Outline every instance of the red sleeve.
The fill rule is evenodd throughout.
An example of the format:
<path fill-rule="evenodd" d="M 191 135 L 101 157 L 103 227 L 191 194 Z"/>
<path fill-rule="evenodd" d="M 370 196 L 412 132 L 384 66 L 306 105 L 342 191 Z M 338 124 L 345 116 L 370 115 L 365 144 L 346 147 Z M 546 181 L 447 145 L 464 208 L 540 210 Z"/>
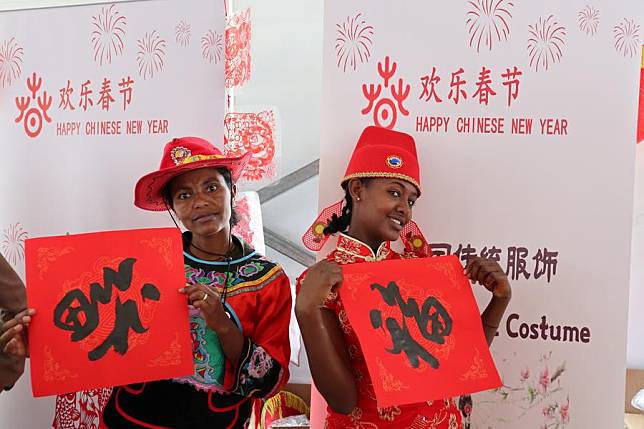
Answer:
<path fill-rule="evenodd" d="M 289 338 L 289 328 L 292 298 L 289 279 L 281 269 L 274 279 L 259 292 L 259 302 L 254 333 L 245 339 L 240 361 L 233 365 L 227 360 L 225 387 L 239 393 L 246 396 L 269 397 L 278 391 L 285 385 L 289 378 L 290 343 Z"/>
<path fill-rule="evenodd" d="M 265 349 L 268 354 L 282 366 L 282 372 L 279 383 L 274 390 L 276 391 L 288 381 L 289 377 L 290 346 L 289 335 L 289 329 L 292 301 L 290 281 L 282 270 L 279 275 L 264 291 L 260 298 L 260 312 L 257 316 L 256 330 L 252 338 L 253 342 Z"/>

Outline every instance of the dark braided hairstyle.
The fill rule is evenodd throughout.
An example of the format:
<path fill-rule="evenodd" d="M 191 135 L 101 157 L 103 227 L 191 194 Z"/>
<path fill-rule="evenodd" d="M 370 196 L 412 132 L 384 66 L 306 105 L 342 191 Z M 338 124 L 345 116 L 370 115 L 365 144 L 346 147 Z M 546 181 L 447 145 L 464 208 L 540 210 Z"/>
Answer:
<path fill-rule="evenodd" d="M 352 212 L 352 198 L 348 186 L 348 181 L 341 185 L 345 192 L 345 202 L 340 216 L 333 214 L 323 231 L 324 235 L 330 235 L 339 232 L 346 232 L 351 222 Z M 360 180 L 364 186 L 367 186 L 371 180 L 370 178 L 363 178 L 358 180 Z"/>
<path fill-rule="evenodd" d="M 170 190 L 171 189 L 170 185 L 172 181 L 171 179 L 163 188 L 161 191 L 161 194 L 166 203 L 167 206 L 174 209 L 173 205 L 172 196 Z M 217 167 L 216 169 L 223 177 L 226 184 L 228 188 L 232 191 L 232 186 L 233 184 L 231 172 L 227 168 L 221 167 Z M 231 227 L 235 226 L 239 223 L 240 219 L 239 215 L 236 210 L 234 206 L 231 206 L 231 216 L 230 223 Z"/>

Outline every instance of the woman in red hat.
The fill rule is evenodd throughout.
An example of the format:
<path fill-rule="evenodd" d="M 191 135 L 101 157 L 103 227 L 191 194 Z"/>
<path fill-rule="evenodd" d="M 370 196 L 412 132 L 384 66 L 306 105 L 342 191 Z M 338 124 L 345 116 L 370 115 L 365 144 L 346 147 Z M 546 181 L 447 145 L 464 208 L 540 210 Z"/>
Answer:
<path fill-rule="evenodd" d="M 213 428 L 239 429 L 247 427 L 253 401 L 258 398 L 271 397 L 288 379 L 288 366 L 290 354 L 289 331 L 291 296 L 289 281 L 280 266 L 259 254 L 231 231 L 237 220 L 234 208 L 235 184 L 251 154 L 235 158 L 225 157 L 207 141 L 196 137 L 184 137 L 172 141 L 165 146 L 159 170 L 142 177 L 135 187 L 135 205 L 145 210 L 173 212 L 187 230 L 183 235 L 186 284 L 179 290 L 188 298 L 195 373 L 182 379 L 165 380 L 115 387 L 102 415 L 101 427 L 118 429 Z M 29 353 L 23 334 L 35 312 L 29 308 L 5 324 L 0 344 L 4 352 L 23 357 Z"/>
<path fill-rule="evenodd" d="M 135 187 L 135 205 L 145 210 L 172 210 L 187 230 L 183 235 L 186 284 L 181 290 L 188 299 L 195 370 L 191 376 L 115 388 L 103 414 L 102 424 L 110 428 L 247 428 L 253 399 L 271 396 L 287 381 L 290 346 L 288 337 L 291 302 L 289 281 L 280 266 L 259 254 L 240 238 L 230 232 L 237 220 L 234 208 L 236 182 L 251 154 L 236 158 L 226 158 L 207 141 L 193 136 L 172 140 L 165 147 L 160 169 L 141 178 Z"/>
<path fill-rule="evenodd" d="M 195 369 L 194 374 L 180 379 L 158 381 L 115 388 L 103 414 L 102 423 L 108 428 L 247 428 L 253 400 L 273 395 L 287 381 L 290 350 L 288 331 L 291 302 L 289 281 L 280 266 L 260 255 L 240 238 L 230 232 L 237 220 L 234 208 L 236 182 L 249 158 L 249 154 L 236 158 L 226 158 L 207 141 L 194 137 L 183 137 L 166 144 L 159 170 L 142 177 L 135 187 L 135 205 L 145 210 L 171 210 L 187 230 L 183 235 L 186 284 L 181 290 L 188 300 Z"/>
<path fill-rule="evenodd" d="M 314 382 L 329 405 L 325 428 L 414 429 L 457 429 L 463 427 L 463 418 L 453 398 L 419 404 L 378 408 L 373 387 L 357 336 L 349 322 L 338 292 L 343 280 L 340 265 L 431 255 L 431 251 L 419 228 L 411 219 L 413 206 L 421 193 L 419 169 L 414 139 L 407 134 L 376 127 L 368 127 L 363 132 L 357 144 L 341 184 L 345 192 L 345 200 L 325 209 L 303 237 L 304 245 L 313 250 L 320 250 L 330 234 L 339 233 L 337 245 L 326 258 L 309 268 L 298 280 L 298 294 L 296 302 L 296 313 L 305 345 Z M 469 260 L 464 271 L 472 281 L 477 281 L 492 293 L 492 299 L 481 317 L 486 339 L 491 343 L 511 296 L 511 289 L 506 275 L 495 261 L 476 257 Z M 404 254 L 395 252 L 389 244 L 401 238 L 405 246 Z M 471 407 L 466 396 L 461 399 L 465 415 Z"/>

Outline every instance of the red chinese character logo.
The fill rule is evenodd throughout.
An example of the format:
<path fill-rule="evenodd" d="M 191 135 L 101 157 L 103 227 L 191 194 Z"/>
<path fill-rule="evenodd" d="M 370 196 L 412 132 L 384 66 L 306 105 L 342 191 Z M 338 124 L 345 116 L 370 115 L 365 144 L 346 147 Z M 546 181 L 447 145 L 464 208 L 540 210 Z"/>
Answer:
<path fill-rule="evenodd" d="M 483 66 L 481 71 L 479 74 L 479 79 L 476 84 L 478 88 L 473 96 L 479 98 L 479 103 L 482 104 L 488 105 L 490 95 L 494 96 L 496 93 L 490 86 L 491 81 L 490 74 L 491 70 Z"/>
<path fill-rule="evenodd" d="M 86 112 L 88 107 L 93 105 L 93 100 L 89 97 L 93 92 L 89 87 L 92 81 L 88 80 L 81 85 L 81 91 L 80 95 L 81 99 L 79 103 L 79 107 L 82 107 Z"/>
<path fill-rule="evenodd" d="M 460 100 L 460 96 L 467 100 L 467 95 L 464 89 L 460 88 L 467 83 L 461 77 L 465 70 L 461 67 L 460 69 L 452 73 L 452 76 L 450 84 L 450 91 L 448 95 L 448 99 L 452 99 L 456 105 Z"/>
<path fill-rule="evenodd" d="M 27 78 L 27 87 L 31 93 L 31 97 L 16 97 L 15 102 L 20 112 L 19 116 L 15 120 L 16 124 L 24 120 L 24 129 L 27 135 L 31 138 L 37 137 L 41 132 L 44 120 L 51 123 L 51 119 L 47 113 L 52 103 L 52 97 L 47 95 L 47 91 L 43 91 L 42 95 L 37 98 L 38 107 L 30 107 L 32 100 L 36 102 L 36 96 L 42 85 L 42 78 L 37 77 L 35 71 L 31 78 Z"/>
<path fill-rule="evenodd" d="M 425 101 L 429 101 L 432 97 L 438 103 L 442 102 L 442 100 L 437 94 L 435 90 L 435 85 L 439 83 L 441 79 L 436 74 L 436 67 L 433 67 L 431 77 L 428 75 L 421 77 L 421 81 L 423 86 L 423 90 L 419 98 L 419 99 L 423 99 L 425 96 Z"/>
<path fill-rule="evenodd" d="M 511 101 L 517 98 L 519 89 L 519 83 L 518 76 L 521 76 L 523 74 L 515 65 L 514 68 L 511 72 L 509 68 L 507 68 L 505 73 L 500 75 L 507 80 L 501 83 L 508 88 L 508 106 L 511 106 Z"/>
<path fill-rule="evenodd" d="M 362 84 L 362 90 L 365 97 L 369 103 L 361 112 L 363 115 L 367 115 L 373 110 L 374 125 L 384 128 L 391 129 L 395 126 L 399 110 L 403 116 L 409 116 L 409 111 L 405 109 L 403 103 L 409 95 L 411 89 L 409 84 L 405 84 L 403 79 L 399 79 L 397 87 L 393 85 L 389 86 L 389 80 L 394 76 L 397 66 L 396 62 L 390 65 L 390 59 L 387 55 L 384 62 L 384 69 L 381 62 L 378 63 L 378 69 L 379 75 L 383 78 L 383 84 L 378 85 L 370 84 L 368 88 L 366 84 Z M 385 89 L 390 88 L 391 94 L 394 100 L 387 98 L 383 98 L 378 101 L 383 89 L 383 85 Z"/>
<path fill-rule="evenodd" d="M 126 81 L 126 78 L 122 78 L 122 81 L 118 84 L 120 88 L 119 91 L 123 96 L 123 110 L 126 110 L 127 105 L 131 104 L 132 90 L 132 86 L 134 82 L 129 75 Z"/>
<path fill-rule="evenodd" d="M 57 106 L 63 110 L 75 110 L 75 108 L 71 102 L 71 96 L 73 92 L 73 87 L 72 89 L 69 79 L 67 82 L 67 86 L 59 90 L 60 96 L 60 104 Z"/>
<path fill-rule="evenodd" d="M 110 85 L 111 81 L 106 78 L 105 77 L 102 83 L 102 87 L 100 93 L 99 103 L 101 104 L 101 109 L 109 111 L 110 103 L 112 103 L 116 100 L 111 96 L 111 89 Z"/>

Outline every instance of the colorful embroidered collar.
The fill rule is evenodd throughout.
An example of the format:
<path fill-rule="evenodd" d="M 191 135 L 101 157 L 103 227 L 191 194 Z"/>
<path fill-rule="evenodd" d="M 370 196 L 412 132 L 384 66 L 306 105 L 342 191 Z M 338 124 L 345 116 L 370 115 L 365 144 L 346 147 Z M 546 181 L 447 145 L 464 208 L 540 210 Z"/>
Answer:
<path fill-rule="evenodd" d="M 338 241 L 335 250 L 347 253 L 353 256 L 361 258 L 367 262 L 374 261 L 378 261 L 386 259 L 391 252 L 391 245 L 389 241 L 385 241 L 380 245 L 375 255 L 371 247 L 357 239 L 340 232 Z"/>

